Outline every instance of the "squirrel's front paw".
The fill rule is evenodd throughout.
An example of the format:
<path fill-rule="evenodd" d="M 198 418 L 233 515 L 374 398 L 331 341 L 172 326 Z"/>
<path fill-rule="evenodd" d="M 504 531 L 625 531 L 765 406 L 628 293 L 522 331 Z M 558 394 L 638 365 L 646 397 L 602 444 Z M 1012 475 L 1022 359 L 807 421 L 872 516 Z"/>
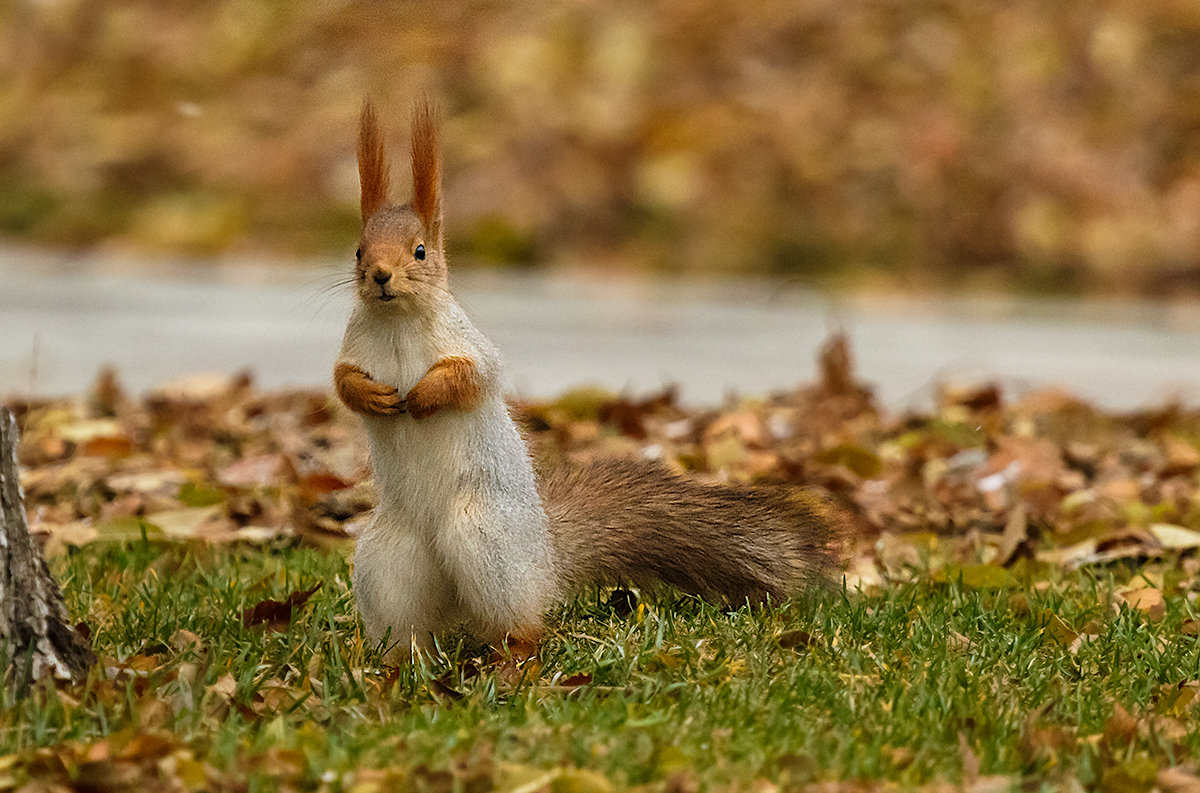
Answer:
<path fill-rule="evenodd" d="M 416 419 L 421 419 L 431 416 L 442 407 L 440 389 L 432 382 L 423 379 L 411 388 L 403 400 L 409 414 Z"/>
<path fill-rule="evenodd" d="M 371 384 L 375 387 L 365 395 L 362 412 L 379 416 L 390 416 L 399 415 L 406 412 L 406 400 L 400 396 L 396 388 L 376 383 Z"/>
<path fill-rule="evenodd" d="M 335 384 L 338 395 L 350 410 L 366 415 L 377 416 L 394 416 L 405 412 L 405 401 L 396 388 L 374 381 L 367 373 L 358 367 L 348 364 L 338 364 L 335 368 Z"/>

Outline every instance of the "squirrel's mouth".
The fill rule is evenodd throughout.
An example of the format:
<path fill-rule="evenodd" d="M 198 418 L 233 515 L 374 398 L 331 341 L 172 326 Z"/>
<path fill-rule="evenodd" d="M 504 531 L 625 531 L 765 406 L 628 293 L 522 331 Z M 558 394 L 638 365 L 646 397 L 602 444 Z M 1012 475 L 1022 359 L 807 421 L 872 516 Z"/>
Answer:
<path fill-rule="evenodd" d="M 397 295 L 387 292 L 381 291 L 379 298 L 380 301 L 387 302 L 395 299 Z"/>

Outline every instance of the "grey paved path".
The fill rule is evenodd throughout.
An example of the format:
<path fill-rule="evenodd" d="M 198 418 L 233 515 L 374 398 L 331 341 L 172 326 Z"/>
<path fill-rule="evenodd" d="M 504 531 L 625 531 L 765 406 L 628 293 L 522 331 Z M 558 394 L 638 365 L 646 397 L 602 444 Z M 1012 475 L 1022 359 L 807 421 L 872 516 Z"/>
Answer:
<path fill-rule="evenodd" d="M 876 385 L 886 405 L 897 408 L 928 403 L 937 381 L 997 379 L 1017 391 L 1044 384 L 1060 384 L 1110 407 L 1130 407 L 1174 397 L 1200 402 L 1200 306 L 989 299 L 922 300 L 830 297 L 762 282 L 695 285 L 475 273 L 460 274 L 454 282 L 462 304 L 508 356 L 511 387 L 528 396 L 550 396 L 573 384 L 590 383 L 642 392 L 676 381 L 690 404 L 714 403 L 730 390 L 757 395 L 813 378 L 813 354 L 831 325 L 840 324 L 850 331 L 862 376 Z M 191 371 L 253 369 L 260 384 L 319 386 L 327 382 L 352 297 L 348 290 L 325 292 L 344 265 L 225 264 L 208 268 L 122 263 L 115 260 L 0 249 L 0 393 L 60 394 L 81 391 L 105 362 L 115 364 L 125 384 L 139 390 Z"/>

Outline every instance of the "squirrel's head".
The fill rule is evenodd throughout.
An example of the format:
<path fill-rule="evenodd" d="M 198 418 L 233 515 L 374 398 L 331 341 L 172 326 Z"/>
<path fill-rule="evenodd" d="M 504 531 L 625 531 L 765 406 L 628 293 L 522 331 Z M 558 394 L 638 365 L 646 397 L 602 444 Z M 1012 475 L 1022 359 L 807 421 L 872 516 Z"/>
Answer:
<path fill-rule="evenodd" d="M 441 159 L 437 115 L 426 101 L 419 101 L 414 108 L 411 153 L 413 176 L 413 198 L 408 204 L 396 205 L 388 203 L 389 170 L 384 144 L 373 107 L 368 100 L 362 109 L 357 151 L 361 188 L 361 209 L 363 228 L 357 253 L 356 290 L 363 303 L 371 307 L 407 309 L 437 301 L 448 287 L 442 230 L 441 187 Z"/>

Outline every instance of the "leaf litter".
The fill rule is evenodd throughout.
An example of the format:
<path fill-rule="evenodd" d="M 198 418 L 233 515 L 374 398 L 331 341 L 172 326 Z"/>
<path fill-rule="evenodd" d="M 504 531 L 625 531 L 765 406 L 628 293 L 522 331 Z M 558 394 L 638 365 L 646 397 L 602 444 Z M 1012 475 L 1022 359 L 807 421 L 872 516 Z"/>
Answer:
<path fill-rule="evenodd" d="M 889 415 L 856 377 L 848 339 L 836 333 L 821 351 L 818 382 L 761 398 L 730 398 L 717 408 L 684 408 L 673 389 L 639 398 L 592 388 L 576 389 L 551 402 L 513 402 L 539 467 L 614 455 L 659 459 L 682 474 L 707 481 L 817 488 L 844 530 L 843 576 L 848 588 L 870 591 L 914 580 L 1002 594 L 1011 610 L 1031 612 L 1023 587 L 1048 587 L 1065 571 L 1125 564 L 1140 574 L 1100 598 L 1104 617 L 1072 625 L 1071 617 L 1043 609 L 1029 614 L 1045 638 L 1077 658 L 1102 637 L 1106 621 L 1127 613 L 1148 624 L 1161 622 L 1172 608 L 1188 609 L 1179 636 L 1195 642 L 1200 568 L 1200 412 L 1175 405 L 1125 413 L 1105 412 L 1057 389 L 1035 391 L 1009 398 L 998 385 L 941 389 L 933 410 Z M 23 481 L 33 530 L 51 559 L 92 543 L 154 542 L 203 546 L 303 544 L 345 551 L 376 502 L 365 443 L 358 421 L 325 392 L 259 392 L 249 376 L 190 378 L 134 398 L 124 394 L 114 372 L 104 371 L 89 394 L 73 400 L 9 400 L 23 427 Z M 166 769 L 189 790 L 229 782 L 172 736 L 150 732 L 44 756 L 45 779 L 72 779 L 97 789 L 124 789 Z M 295 677 L 258 680 L 247 690 L 231 670 L 199 693 L 210 715 L 232 711 L 258 719 L 308 706 L 306 693 L 322 686 L 313 670 Z M 1193 679 L 1158 693 L 1156 710 L 1132 715 L 1118 703 L 1104 730 L 1105 746 L 1145 734 L 1176 743 L 1195 726 L 1198 683 Z M 170 674 L 181 692 L 209 660 L 202 637 L 181 628 L 169 641 L 106 664 L 114 678 L 153 678 L 170 650 L 192 658 Z M 536 663 L 480 659 L 504 690 L 538 685 L 547 695 L 627 690 L 597 684 L 591 671 L 565 675 Z M 1196 790 L 1195 767 L 1111 756 L 1100 785 L 1107 789 Z M 608 781 L 566 768 L 552 771 L 489 765 L 488 778 L 517 789 L 609 789 Z M 243 606 L 240 623 L 251 630 L 286 631 L 321 583 Z M 1026 762 L 1046 762 L 1083 739 L 1031 712 L 1022 733 Z M 428 678 L 429 691 L 448 706 L 464 699 L 462 685 L 480 673 L 470 660 L 457 673 Z M 979 755 L 958 733 L 966 787 L 1003 789 L 1005 779 L 981 773 Z M 817 653 L 827 640 L 808 630 L 778 631 L 774 642 L 794 654 Z M 640 619 L 644 609 L 633 592 L 619 588 L 607 604 L 616 617 Z M 663 647 L 651 661 L 663 670 L 678 670 L 690 653 Z M 294 773 L 297 760 L 282 750 L 253 761 Z M 953 652 L 972 653 L 973 637 L 950 631 L 945 646 Z M 368 687 L 385 699 L 397 678 L 388 672 Z M 145 710 L 187 704 L 177 696 Z M 362 776 L 363 790 L 374 789 L 372 771 Z"/>

